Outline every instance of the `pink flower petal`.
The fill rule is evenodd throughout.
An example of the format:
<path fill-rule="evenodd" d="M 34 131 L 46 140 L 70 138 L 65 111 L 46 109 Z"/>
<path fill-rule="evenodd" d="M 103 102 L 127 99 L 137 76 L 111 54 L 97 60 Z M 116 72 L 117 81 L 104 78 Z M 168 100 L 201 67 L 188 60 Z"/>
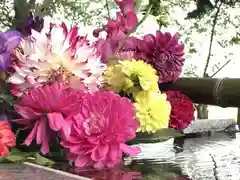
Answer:
<path fill-rule="evenodd" d="M 61 138 L 68 139 L 70 137 L 71 129 L 71 122 L 64 121 L 61 131 L 61 136 L 62 134 Z"/>
<path fill-rule="evenodd" d="M 125 24 L 125 28 L 129 31 L 133 29 L 137 25 L 138 21 L 138 19 L 135 13 L 133 12 L 128 12 L 126 15 Z"/>
<path fill-rule="evenodd" d="M 108 153 L 109 149 L 109 145 L 107 144 L 103 145 L 101 145 L 96 148 L 97 149 L 93 151 L 91 155 L 91 159 L 95 161 L 98 161 L 103 160 Z"/>
<path fill-rule="evenodd" d="M 119 145 L 114 144 L 110 146 L 109 156 L 112 161 L 115 162 L 120 158 L 118 157 L 122 157 L 121 156 L 122 151 L 120 150 Z"/>
<path fill-rule="evenodd" d="M 55 131 L 59 131 L 65 124 L 65 121 L 61 113 L 56 113 L 57 112 L 53 113 L 48 113 L 47 115 L 50 128 Z"/>
<path fill-rule="evenodd" d="M 36 121 L 34 126 L 27 138 L 25 139 L 24 144 L 28 146 L 31 144 L 36 135 L 40 120 Z"/>
<path fill-rule="evenodd" d="M 49 152 L 49 137 L 47 136 L 45 136 L 41 146 L 41 153 L 46 154 Z"/>
<path fill-rule="evenodd" d="M 37 144 L 41 144 L 42 143 L 44 138 L 46 135 L 46 121 L 45 123 L 46 120 L 45 119 L 41 119 L 39 122 L 38 129 L 37 127 L 36 140 Z"/>
<path fill-rule="evenodd" d="M 129 155 L 136 155 L 140 153 L 141 152 L 140 148 L 136 147 L 131 147 L 125 144 L 121 143 L 120 145 L 120 149 L 125 153 Z"/>
<path fill-rule="evenodd" d="M 75 161 L 75 166 L 78 167 L 84 167 L 87 163 L 88 165 L 89 160 L 90 159 L 86 157 L 88 156 L 79 156 L 81 155 L 77 156 L 76 160 Z"/>

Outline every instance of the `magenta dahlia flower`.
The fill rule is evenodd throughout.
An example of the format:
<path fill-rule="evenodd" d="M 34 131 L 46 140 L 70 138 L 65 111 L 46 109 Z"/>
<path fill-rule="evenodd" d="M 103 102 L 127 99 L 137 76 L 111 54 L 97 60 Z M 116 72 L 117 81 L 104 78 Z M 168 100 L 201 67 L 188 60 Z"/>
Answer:
<path fill-rule="evenodd" d="M 142 42 L 138 44 L 138 47 L 140 52 L 139 59 L 145 60 L 146 61 L 150 64 L 157 70 L 159 77 L 159 82 L 165 82 L 176 81 L 179 77 L 182 71 L 182 67 L 184 64 L 185 59 L 184 58 L 184 45 L 180 43 L 179 42 L 179 36 L 177 32 L 173 37 L 170 33 L 163 33 L 159 31 L 156 32 L 156 37 L 150 34 L 144 36 Z"/>
<path fill-rule="evenodd" d="M 23 144 L 29 146 L 35 138 L 37 144 L 41 144 L 41 151 L 44 155 L 49 152 L 49 144 L 50 138 L 55 134 L 52 132 L 56 131 L 59 132 L 62 138 L 67 138 L 70 134 L 70 128 L 71 124 L 67 121 L 66 117 L 74 111 L 77 104 L 81 101 L 82 93 L 78 92 L 73 89 L 64 87 L 61 83 L 54 83 L 56 84 L 42 86 L 37 88 L 32 88 L 28 93 L 23 95 L 20 99 L 19 103 L 15 104 L 15 109 L 18 114 L 22 116 L 22 118 L 15 121 L 16 123 L 23 124 L 26 129 L 31 129 L 31 131 Z"/>
<path fill-rule="evenodd" d="M 139 126 L 139 122 L 135 118 L 135 109 L 132 103 L 129 99 L 120 97 L 119 95 L 109 91 L 99 91 L 92 94 L 85 95 L 82 103 L 79 108 L 78 114 L 72 117 L 72 126 L 70 136 L 69 138 L 62 141 L 61 144 L 68 150 L 68 158 L 73 161 L 76 167 L 92 166 L 96 168 L 108 167 L 112 167 L 121 162 L 122 158 L 122 153 L 133 155 L 140 153 L 140 149 L 136 147 L 131 147 L 126 144 L 126 142 L 136 137 L 136 131 Z"/>

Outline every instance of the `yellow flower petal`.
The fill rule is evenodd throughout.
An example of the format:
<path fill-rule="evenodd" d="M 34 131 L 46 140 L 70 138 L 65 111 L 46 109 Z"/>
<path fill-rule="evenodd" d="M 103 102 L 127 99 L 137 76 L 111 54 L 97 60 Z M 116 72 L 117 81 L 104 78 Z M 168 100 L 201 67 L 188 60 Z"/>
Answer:
<path fill-rule="evenodd" d="M 140 128 L 142 131 L 146 131 L 150 133 L 154 133 L 157 130 L 168 127 L 170 112 L 171 112 L 171 108 L 170 104 L 166 99 L 166 95 L 159 92 L 150 92 L 142 91 L 135 95 L 135 99 L 136 103 L 135 102 L 136 112 L 136 116 L 140 122 Z"/>

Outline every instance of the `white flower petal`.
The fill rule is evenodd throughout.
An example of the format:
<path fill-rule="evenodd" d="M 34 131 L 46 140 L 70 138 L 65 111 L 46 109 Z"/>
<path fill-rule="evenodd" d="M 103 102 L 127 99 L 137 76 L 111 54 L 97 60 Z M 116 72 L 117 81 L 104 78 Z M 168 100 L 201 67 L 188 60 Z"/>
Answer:
<path fill-rule="evenodd" d="M 57 27 L 53 27 L 52 31 L 51 32 L 51 50 L 53 54 L 58 55 L 63 53 L 63 44 L 65 40 L 65 38 L 66 38 L 64 33 L 62 29 L 62 28 Z"/>
<path fill-rule="evenodd" d="M 20 84 L 25 82 L 25 78 L 18 73 L 14 73 L 13 75 L 9 77 L 8 82 L 12 83 L 13 84 Z"/>

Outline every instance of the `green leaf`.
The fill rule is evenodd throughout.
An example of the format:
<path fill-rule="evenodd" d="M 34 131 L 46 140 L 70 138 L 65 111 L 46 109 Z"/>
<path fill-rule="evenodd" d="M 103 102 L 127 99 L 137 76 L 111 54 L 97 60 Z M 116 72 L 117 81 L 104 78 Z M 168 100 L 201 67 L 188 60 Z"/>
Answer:
<path fill-rule="evenodd" d="M 35 158 L 35 163 L 43 166 L 52 166 L 55 162 L 42 156 L 38 153 L 36 153 L 35 156 L 36 160 Z"/>
<path fill-rule="evenodd" d="M 230 44 L 235 45 L 239 45 L 240 43 L 240 38 L 238 37 L 234 37 L 230 40 Z"/>
<path fill-rule="evenodd" d="M 14 98 L 12 96 L 4 94 L 0 94 L 0 101 L 2 101 L 9 105 L 9 106 L 13 106 Z"/>
<path fill-rule="evenodd" d="M 4 162 L 5 160 L 5 158 L 4 157 L 0 157 L 0 163 Z"/>
<path fill-rule="evenodd" d="M 167 140 L 171 138 L 177 137 L 181 137 L 185 135 L 173 129 L 169 128 L 167 129 L 163 129 L 159 130 L 152 134 L 146 133 L 137 133 L 137 137 L 129 143 L 131 144 L 148 143 L 153 143 L 162 142 Z"/>
<path fill-rule="evenodd" d="M 194 48 L 190 48 L 189 51 L 189 53 L 197 53 L 197 50 Z"/>
<path fill-rule="evenodd" d="M 20 163 L 24 161 L 25 161 L 26 158 L 33 155 L 33 153 L 29 153 L 23 152 L 15 148 L 12 148 L 8 155 L 5 159 L 6 160 L 10 162 L 16 163 Z"/>
<path fill-rule="evenodd" d="M 13 155 L 9 154 L 8 157 L 4 158 L 7 160 L 14 163 L 20 163 L 24 161 L 25 159 L 25 157 L 20 155 Z"/>

